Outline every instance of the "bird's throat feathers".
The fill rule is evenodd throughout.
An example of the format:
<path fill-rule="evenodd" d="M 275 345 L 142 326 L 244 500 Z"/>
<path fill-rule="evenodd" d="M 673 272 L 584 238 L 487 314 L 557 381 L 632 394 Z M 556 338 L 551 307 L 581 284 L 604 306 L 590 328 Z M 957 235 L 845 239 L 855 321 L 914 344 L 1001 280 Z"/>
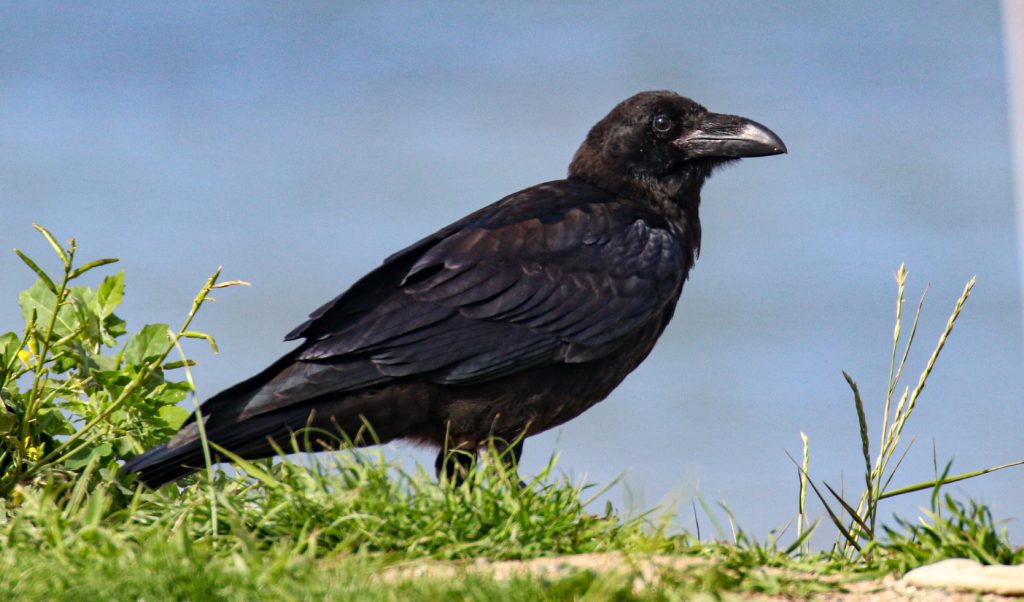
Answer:
<path fill-rule="evenodd" d="M 702 187 L 714 168 L 727 161 L 708 159 L 688 162 L 677 171 L 659 174 L 636 166 L 602 164 L 612 157 L 578 153 L 570 171 L 570 177 L 583 180 L 631 202 L 652 210 L 664 219 L 677 238 L 697 253 L 700 245 L 700 230 L 699 212 Z M 614 173 L 618 177 L 607 177 Z"/>
<path fill-rule="evenodd" d="M 658 178 L 648 185 L 649 193 L 640 201 L 652 206 L 655 211 L 665 219 L 674 235 L 685 247 L 693 252 L 691 263 L 699 254 L 701 238 L 701 225 L 699 217 L 699 211 L 701 199 L 701 187 L 707 174 L 697 182 L 684 178 L 677 181 L 673 178 Z"/>

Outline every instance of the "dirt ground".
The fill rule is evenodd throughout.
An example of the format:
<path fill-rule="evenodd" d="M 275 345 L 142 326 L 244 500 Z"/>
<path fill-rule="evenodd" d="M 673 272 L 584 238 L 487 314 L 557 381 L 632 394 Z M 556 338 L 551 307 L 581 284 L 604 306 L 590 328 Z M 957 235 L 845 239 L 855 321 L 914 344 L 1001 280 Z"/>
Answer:
<path fill-rule="evenodd" d="M 842 590 L 811 594 L 810 598 L 823 601 L 917 602 L 1024 601 L 1024 567 L 1002 567 L 1002 574 L 993 574 L 992 569 L 998 571 L 1001 567 L 982 567 L 971 561 L 953 560 L 916 570 L 899 579 L 893 576 L 872 580 L 851 580 L 836 576 L 820 576 L 804 573 L 795 573 L 766 568 L 765 573 L 800 580 L 840 586 Z M 634 575 L 634 589 L 643 590 L 657 584 L 662 576 L 674 572 L 700 569 L 701 565 L 711 565 L 713 560 L 670 556 L 654 556 L 643 558 L 630 558 L 618 553 L 596 553 L 522 561 L 478 561 L 471 563 L 418 562 L 391 567 L 380 576 L 383 580 L 390 581 L 428 577 L 439 578 L 453 578 L 464 572 L 487 574 L 499 579 L 527 576 L 555 579 L 565 577 L 577 571 L 592 571 L 599 574 L 622 572 Z M 728 598 L 751 600 L 789 600 L 793 598 L 752 593 L 736 593 Z M 1013 593 L 1013 595 L 1001 595 L 993 592 Z"/>

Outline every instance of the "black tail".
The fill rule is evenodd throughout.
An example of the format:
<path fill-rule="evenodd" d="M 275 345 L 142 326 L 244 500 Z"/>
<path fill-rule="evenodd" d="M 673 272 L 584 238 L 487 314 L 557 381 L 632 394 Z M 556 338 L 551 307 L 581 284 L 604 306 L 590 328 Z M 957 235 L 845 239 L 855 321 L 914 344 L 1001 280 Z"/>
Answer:
<path fill-rule="evenodd" d="M 245 457 L 264 457 L 273 454 L 273 448 L 267 441 L 267 436 L 274 436 L 291 419 L 294 412 L 272 412 L 264 416 L 238 421 L 247 404 L 260 389 L 294 361 L 296 351 L 294 350 L 260 373 L 219 393 L 205 402 L 202 407 L 208 440 Z M 122 468 L 123 473 L 138 473 L 140 480 L 148 486 L 155 488 L 188 475 L 204 467 L 205 461 L 194 413 L 174 437 L 166 444 L 151 449 L 129 460 Z M 245 447 L 246 455 L 241 454 L 240 444 Z M 213 462 L 219 461 L 214 452 Z"/>
<path fill-rule="evenodd" d="M 223 448 L 242 458 L 249 459 L 265 458 L 275 455 L 279 450 L 292 451 L 292 435 L 308 425 L 314 405 L 302 405 L 252 417 L 239 422 L 217 425 L 209 418 L 206 424 L 212 462 L 216 463 L 222 461 L 215 448 Z M 121 470 L 126 473 L 138 473 L 140 480 L 149 487 L 155 488 L 193 473 L 206 467 L 197 425 L 190 423 L 167 444 L 149 450 L 127 462 Z"/>
<path fill-rule="evenodd" d="M 129 460 L 122 468 L 123 473 L 138 473 L 140 481 L 152 488 L 156 488 L 166 483 L 177 480 L 194 472 L 203 466 L 203 456 L 200 445 L 187 445 L 173 449 L 163 444 Z"/>
<path fill-rule="evenodd" d="M 370 360 L 363 358 L 341 363 L 305 362 L 295 360 L 304 347 L 299 347 L 283 357 L 262 372 L 215 395 L 201 406 L 208 441 L 242 458 L 251 459 L 273 456 L 276 451 L 275 444 L 281 449 L 292 451 L 292 434 L 306 427 L 315 427 L 348 437 L 354 437 L 364 426 L 364 417 L 386 426 L 394 426 L 392 406 L 378 402 L 368 405 L 359 403 L 359 391 L 391 378 L 382 374 Z M 122 470 L 127 473 L 138 473 L 141 481 L 152 488 L 196 472 L 205 465 L 196 417 L 194 413 L 167 444 L 149 450 L 127 462 Z M 313 449 L 324 448 L 326 443 L 313 441 L 308 444 Z M 215 447 L 211 446 L 214 462 L 219 461 Z"/>

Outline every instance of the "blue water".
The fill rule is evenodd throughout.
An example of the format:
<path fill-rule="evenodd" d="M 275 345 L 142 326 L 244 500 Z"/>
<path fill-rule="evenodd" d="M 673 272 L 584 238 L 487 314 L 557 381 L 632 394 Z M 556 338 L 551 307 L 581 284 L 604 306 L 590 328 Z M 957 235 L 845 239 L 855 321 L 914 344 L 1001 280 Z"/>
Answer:
<path fill-rule="evenodd" d="M 120 256 L 129 284 L 122 315 L 132 324 L 181 321 L 196 289 L 217 265 L 254 286 L 220 292 L 196 324 L 220 341 L 219 357 L 193 344 L 199 393 L 205 397 L 250 374 L 288 349 L 279 339 L 308 313 L 399 247 L 511 191 L 561 176 L 587 129 L 617 102 L 639 90 L 669 88 L 693 97 L 713 110 L 750 116 L 779 132 L 791 151 L 787 156 L 748 160 L 719 174 L 704 188 L 704 246 L 674 321 L 650 358 L 608 400 L 559 430 L 528 441 L 524 471 L 535 471 L 557 449 L 562 470 L 604 483 L 625 472 L 626 487 L 610 494 L 628 505 L 682 504 L 681 525 L 693 528 L 689 497 L 726 500 L 745 530 L 762 536 L 795 515 L 797 479 L 784 450 L 799 456 L 801 430 L 810 436 L 812 477 L 855 490 L 861 464 L 854 409 L 841 369 L 857 377 L 877 426 L 887 370 L 894 297 L 892 273 L 903 260 L 910 269 L 908 312 L 921 289 L 931 285 L 908 381 L 911 386 L 966 279 L 977 273 L 978 284 L 906 431 L 918 438 L 894 483 L 902 485 L 931 477 L 933 443 L 940 463 L 954 458 L 954 472 L 1024 458 L 1021 312 L 999 6 L 993 2 L 901 2 L 533 3 L 520 6 L 396 3 L 360 7 L 328 3 L 261 7 L 182 2 L 167 5 L 0 3 L 0 245 L 45 258 L 50 251 L 29 225 L 35 221 L 80 242 L 82 257 Z M 991 504 L 997 517 L 1024 519 L 1024 479 L 1019 469 L 968 482 L 958 488 Z M 33 281 L 11 252 L 0 253 L 0 331 L 21 328 L 15 294 Z M 882 512 L 914 516 L 927 494 L 887 503 Z M 1020 543 L 1024 528 L 1010 526 Z"/>

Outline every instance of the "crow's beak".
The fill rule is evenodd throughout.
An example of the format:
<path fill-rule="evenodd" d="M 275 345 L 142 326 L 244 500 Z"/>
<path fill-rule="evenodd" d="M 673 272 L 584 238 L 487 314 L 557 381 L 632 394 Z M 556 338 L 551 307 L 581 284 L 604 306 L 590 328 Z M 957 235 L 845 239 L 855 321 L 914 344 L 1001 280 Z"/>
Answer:
<path fill-rule="evenodd" d="M 696 128 L 685 133 L 672 143 L 684 153 L 686 159 L 711 157 L 732 158 L 757 157 L 787 153 L 786 146 L 776 134 L 766 127 L 756 122 L 742 117 L 731 115 L 708 113 L 702 123 Z"/>

